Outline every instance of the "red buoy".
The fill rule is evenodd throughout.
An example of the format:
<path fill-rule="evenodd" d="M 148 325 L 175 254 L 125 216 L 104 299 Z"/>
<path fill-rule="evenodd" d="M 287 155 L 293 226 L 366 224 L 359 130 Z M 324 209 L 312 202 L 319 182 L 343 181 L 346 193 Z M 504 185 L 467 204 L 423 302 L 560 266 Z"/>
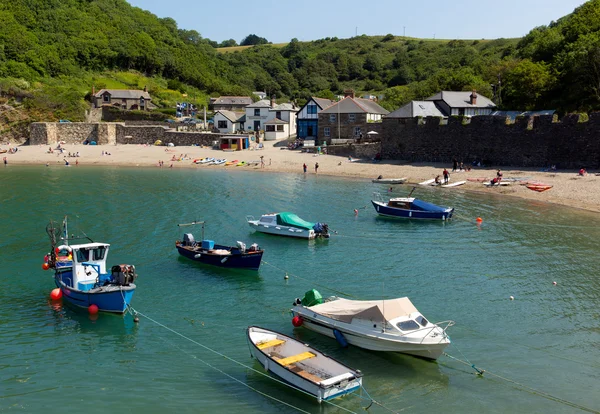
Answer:
<path fill-rule="evenodd" d="M 42 265 L 42 269 L 44 270 L 48 270 L 50 267 L 48 263 L 43 263 Z"/>
<path fill-rule="evenodd" d="M 296 315 L 298 316 L 294 316 L 292 320 L 292 323 L 294 327 L 299 327 L 303 324 L 303 320 L 300 316 Z"/>
<path fill-rule="evenodd" d="M 58 288 L 56 288 L 52 290 L 50 296 L 52 300 L 58 300 L 62 298 L 62 291 Z"/>
<path fill-rule="evenodd" d="M 97 314 L 99 310 L 98 306 L 94 304 L 93 304 L 88 307 L 88 312 L 93 315 Z"/>
<path fill-rule="evenodd" d="M 483 221 L 482 218 L 478 217 L 477 217 L 476 221 L 479 223 L 481 223 Z"/>

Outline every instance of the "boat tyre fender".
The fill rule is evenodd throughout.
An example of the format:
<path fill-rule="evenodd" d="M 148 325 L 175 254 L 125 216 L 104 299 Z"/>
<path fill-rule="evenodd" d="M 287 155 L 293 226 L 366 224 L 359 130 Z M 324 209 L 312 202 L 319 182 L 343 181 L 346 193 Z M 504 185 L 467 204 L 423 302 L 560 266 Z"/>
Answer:
<path fill-rule="evenodd" d="M 345 338 L 341 332 L 339 330 L 335 329 L 333 331 L 335 338 L 338 342 L 343 348 L 347 348 L 348 346 L 348 344 Z"/>

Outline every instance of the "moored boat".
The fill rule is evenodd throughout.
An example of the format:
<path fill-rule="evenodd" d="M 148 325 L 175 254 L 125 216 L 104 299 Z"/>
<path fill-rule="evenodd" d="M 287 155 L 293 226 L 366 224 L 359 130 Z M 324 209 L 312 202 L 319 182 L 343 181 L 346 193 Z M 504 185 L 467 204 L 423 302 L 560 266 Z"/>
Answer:
<path fill-rule="evenodd" d="M 257 359 L 266 370 L 287 383 L 315 397 L 318 402 L 331 400 L 356 391 L 362 386 L 362 373 L 343 364 L 302 342 L 283 334 L 251 325 L 247 330 L 247 337 L 252 357 Z"/>
<path fill-rule="evenodd" d="M 293 213 L 287 212 L 280 213 L 271 213 L 262 215 L 260 219 L 255 219 L 252 215 L 246 216 L 248 224 L 254 229 L 259 232 L 283 236 L 308 239 L 321 238 L 330 238 L 328 225 L 324 223 L 316 223 L 305 221 Z"/>
<path fill-rule="evenodd" d="M 134 282 L 137 277 L 135 266 L 124 264 L 112 266 L 109 273 L 106 264 L 106 259 L 111 244 L 95 242 L 88 237 L 68 237 L 66 216 L 61 229 L 52 221 L 47 225 L 46 230 L 51 240 L 51 252 L 47 255 L 43 269 L 54 269 L 54 279 L 56 286 L 60 289 L 63 300 L 77 307 L 88 308 L 92 305 L 97 306 L 98 311 L 117 313 L 124 313 L 129 305 L 136 288 Z M 87 239 L 88 243 L 70 244 L 70 241 Z"/>
<path fill-rule="evenodd" d="M 371 201 L 376 211 L 379 215 L 396 218 L 419 219 L 442 220 L 446 220 L 452 217 L 454 210 L 453 208 L 438 206 L 434 204 L 423 201 L 413 197 L 403 197 L 391 198 L 386 202 L 380 193 L 374 193 L 374 199 Z"/>
<path fill-rule="evenodd" d="M 525 186 L 529 189 L 533 191 L 539 192 L 543 192 L 548 190 L 552 188 L 554 186 L 550 185 L 541 183 L 527 183 Z"/>
<path fill-rule="evenodd" d="M 373 183 L 384 184 L 402 184 L 406 182 L 408 178 L 404 177 L 402 178 L 381 178 L 373 179 L 372 181 Z"/>
<path fill-rule="evenodd" d="M 446 321 L 435 324 L 430 322 L 421 314 L 407 297 L 384 300 L 361 301 L 333 297 L 324 301 L 316 289 L 307 292 L 302 300 L 296 299 L 291 310 L 294 316 L 294 326 L 302 326 L 335 339 L 343 345 L 345 343 L 374 351 L 397 352 L 434 360 L 440 357 L 444 350 L 450 343 L 450 339 L 446 332 L 447 328 L 453 325 L 454 321 Z"/>
<path fill-rule="evenodd" d="M 196 242 L 192 233 L 187 233 L 183 235 L 183 240 L 175 243 L 177 249 L 180 255 L 197 262 L 210 265 L 226 268 L 232 268 L 254 270 L 258 270 L 260 266 L 264 250 L 260 249 L 256 243 L 247 248 L 245 243 L 238 241 L 236 246 L 227 246 L 213 243 L 214 241 L 204 239 L 204 220 L 180 225 L 180 227 L 195 225 L 202 224 L 202 241 L 199 243 Z"/>

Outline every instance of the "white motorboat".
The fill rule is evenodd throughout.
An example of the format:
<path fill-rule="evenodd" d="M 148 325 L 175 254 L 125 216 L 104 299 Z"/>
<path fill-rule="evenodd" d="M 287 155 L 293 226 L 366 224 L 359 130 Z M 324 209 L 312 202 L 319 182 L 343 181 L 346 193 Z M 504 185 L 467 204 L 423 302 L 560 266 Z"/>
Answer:
<path fill-rule="evenodd" d="M 262 215 L 260 219 L 256 220 L 253 215 L 246 216 L 248 224 L 254 229 L 259 232 L 283 236 L 309 239 L 313 239 L 318 237 L 329 238 L 328 224 L 322 223 L 314 223 L 305 221 L 293 213 L 286 212 L 280 213 L 271 213 Z"/>
<path fill-rule="evenodd" d="M 292 309 L 294 326 L 304 326 L 309 329 L 335 339 L 343 346 L 349 344 L 374 351 L 395 352 L 404 353 L 423 358 L 435 360 L 441 356 L 444 350 L 450 343 L 450 339 L 446 332 L 447 328 L 453 325 L 454 321 L 446 321 L 435 324 L 428 321 L 406 297 L 387 300 L 374 300 L 370 301 L 350 300 L 334 297 L 324 300 L 316 290 L 308 291 L 302 300 L 296 299 Z"/>
<path fill-rule="evenodd" d="M 362 384 L 362 373 L 347 366 L 303 343 L 283 334 L 258 327 L 252 326 L 247 329 L 247 337 L 250 347 L 251 354 L 263 365 L 265 369 L 289 384 L 310 394 L 317 398 L 318 402 L 330 400 L 358 390 Z"/>
<path fill-rule="evenodd" d="M 402 184 L 406 182 L 408 178 L 404 177 L 402 178 L 381 178 L 373 179 L 372 181 L 373 183 L 386 184 Z"/>
<path fill-rule="evenodd" d="M 223 165 L 228 160 L 224 159 L 216 159 L 209 163 L 209 165 Z"/>
<path fill-rule="evenodd" d="M 215 160 L 216 159 L 212 157 L 208 157 L 197 161 L 196 164 L 209 164 L 214 162 Z"/>

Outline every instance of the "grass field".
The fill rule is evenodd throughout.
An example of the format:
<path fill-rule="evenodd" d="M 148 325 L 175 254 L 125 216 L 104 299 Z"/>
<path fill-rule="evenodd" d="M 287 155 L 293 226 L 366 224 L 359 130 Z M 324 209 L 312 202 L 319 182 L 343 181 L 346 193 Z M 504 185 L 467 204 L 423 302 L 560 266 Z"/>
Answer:
<path fill-rule="evenodd" d="M 236 47 L 217 48 L 218 53 L 231 53 L 244 50 L 252 47 L 254 46 L 234 46 Z M 277 48 L 281 48 L 287 45 L 289 43 L 278 43 L 276 44 L 270 44 L 270 46 Z"/>

